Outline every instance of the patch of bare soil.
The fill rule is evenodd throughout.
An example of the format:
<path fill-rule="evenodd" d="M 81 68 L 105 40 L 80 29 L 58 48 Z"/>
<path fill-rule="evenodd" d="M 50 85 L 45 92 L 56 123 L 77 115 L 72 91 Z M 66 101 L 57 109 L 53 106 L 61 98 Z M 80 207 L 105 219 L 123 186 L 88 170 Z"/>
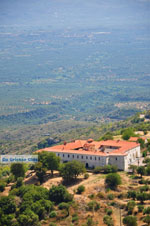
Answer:
<path fill-rule="evenodd" d="M 11 189 L 11 187 L 13 183 L 10 183 L 10 184 L 6 186 L 4 191 L 0 193 L 0 196 L 8 196 Z"/>

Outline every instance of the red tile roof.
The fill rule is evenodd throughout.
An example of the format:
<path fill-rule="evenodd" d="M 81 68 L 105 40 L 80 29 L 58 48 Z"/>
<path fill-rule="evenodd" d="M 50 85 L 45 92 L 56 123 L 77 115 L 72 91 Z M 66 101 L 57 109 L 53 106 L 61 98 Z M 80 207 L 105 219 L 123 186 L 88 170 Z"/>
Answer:
<path fill-rule="evenodd" d="M 80 154 L 97 155 L 101 156 L 118 155 L 126 155 L 128 151 L 141 145 L 139 143 L 124 141 L 116 140 L 98 141 L 91 141 L 90 139 L 90 144 L 88 141 L 84 140 L 76 140 L 76 141 L 69 143 L 68 143 L 47 148 L 38 150 L 37 152 L 47 151 L 54 152 L 69 153 Z M 109 149 L 110 147 L 111 151 L 108 153 L 100 149 L 104 147 Z M 91 146 L 95 148 L 92 148 L 91 150 Z M 84 148 L 84 147 L 86 147 L 85 151 Z M 89 150 L 88 148 L 89 146 Z"/>

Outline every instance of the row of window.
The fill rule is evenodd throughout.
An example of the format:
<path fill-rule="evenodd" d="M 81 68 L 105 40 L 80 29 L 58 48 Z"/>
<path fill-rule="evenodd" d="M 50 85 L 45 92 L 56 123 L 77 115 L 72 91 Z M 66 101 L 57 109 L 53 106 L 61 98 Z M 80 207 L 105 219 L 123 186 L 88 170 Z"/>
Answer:
<path fill-rule="evenodd" d="M 95 158 L 95 162 L 97 160 L 100 160 L 100 157 L 95 157 L 89 156 L 91 157 L 88 156 L 83 156 L 82 154 L 81 159 L 84 159 L 86 157 L 86 159 L 88 159 L 92 160 L 93 159 L 94 160 Z M 74 153 L 71 157 L 74 158 L 75 158 L 75 157 Z M 77 159 L 79 159 L 79 155 L 77 155 Z M 67 157 L 70 158 L 70 157 L 69 153 Z M 65 157 L 65 154 L 63 154 L 63 157 Z M 60 156 L 60 154 L 57 155 Z"/>

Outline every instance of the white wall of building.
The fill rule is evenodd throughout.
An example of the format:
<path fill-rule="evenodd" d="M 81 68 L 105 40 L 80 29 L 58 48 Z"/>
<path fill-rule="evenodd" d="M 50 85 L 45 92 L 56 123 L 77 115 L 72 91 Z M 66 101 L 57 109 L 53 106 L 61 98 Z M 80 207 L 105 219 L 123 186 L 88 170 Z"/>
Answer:
<path fill-rule="evenodd" d="M 127 171 L 129 166 L 130 165 L 135 163 L 140 156 L 140 146 L 129 150 L 126 154 L 128 155 L 118 155 L 102 156 L 94 155 L 94 152 L 93 155 L 89 155 L 88 152 L 84 154 L 79 154 L 63 152 L 63 151 L 61 152 L 51 151 L 57 154 L 56 155 L 60 157 L 62 162 L 66 162 L 74 160 L 77 160 L 85 164 L 86 167 L 91 167 L 104 166 L 109 164 L 111 165 L 115 165 L 117 166 L 119 170 L 123 170 Z"/>
<path fill-rule="evenodd" d="M 61 158 L 62 162 L 66 162 L 74 160 L 77 160 L 85 164 L 85 166 L 91 167 L 102 166 L 106 165 L 107 163 L 107 156 L 102 156 L 94 155 L 94 152 L 93 155 L 83 154 L 77 154 L 62 152 L 63 153 L 57 152 L 55 152 L 57 156 L 59 156 Z"/>

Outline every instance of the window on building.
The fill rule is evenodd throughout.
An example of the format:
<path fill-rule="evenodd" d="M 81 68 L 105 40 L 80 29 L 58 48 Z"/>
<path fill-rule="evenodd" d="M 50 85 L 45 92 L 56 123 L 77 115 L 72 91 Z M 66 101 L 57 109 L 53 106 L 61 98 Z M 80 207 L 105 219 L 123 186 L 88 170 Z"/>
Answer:
<path fill-rule="evenodd" d="M 88 159 L 88 156 L 86 156 L 86 159 Z"/>
<path fill-rule="evenodd" d="M 63 153 L 63 158 L 65 156 Z"/>
<path fill-rule="evenodd" d="M 99 159 L 100 161 L 100 156 Z"/>
<path fill-rule="evenodd" d="M 78 154 L 77 157 L 78 158 L 79 158 Z"/>
<path fill-rule="evenodd" d="M 68 155 L 68 159 L 70 157 L 69 153 Z"/>
<path fill-rule="evenodd" d="M 60 154 L 57 155 L 60 156 Z"/>
<path fill-rule="evenodd" d="M 83 156 L 80 157 L 83 159 Z"/>
<path fill-rule="evenodd" d="M 92 157 L 89 158 L 92 160 Z"/>
<path fill-rule="evenodd" d="M 95 159 L 96 160 L 97 160 L 96 156 Z"/>
<path fill-rule="evenodd" d="M 74 155 L 71 156 L 74 158 Z"/>
<path fill-rule="evenodd" d="M 116 159 L 117 161 L 117 156 Z"/>

